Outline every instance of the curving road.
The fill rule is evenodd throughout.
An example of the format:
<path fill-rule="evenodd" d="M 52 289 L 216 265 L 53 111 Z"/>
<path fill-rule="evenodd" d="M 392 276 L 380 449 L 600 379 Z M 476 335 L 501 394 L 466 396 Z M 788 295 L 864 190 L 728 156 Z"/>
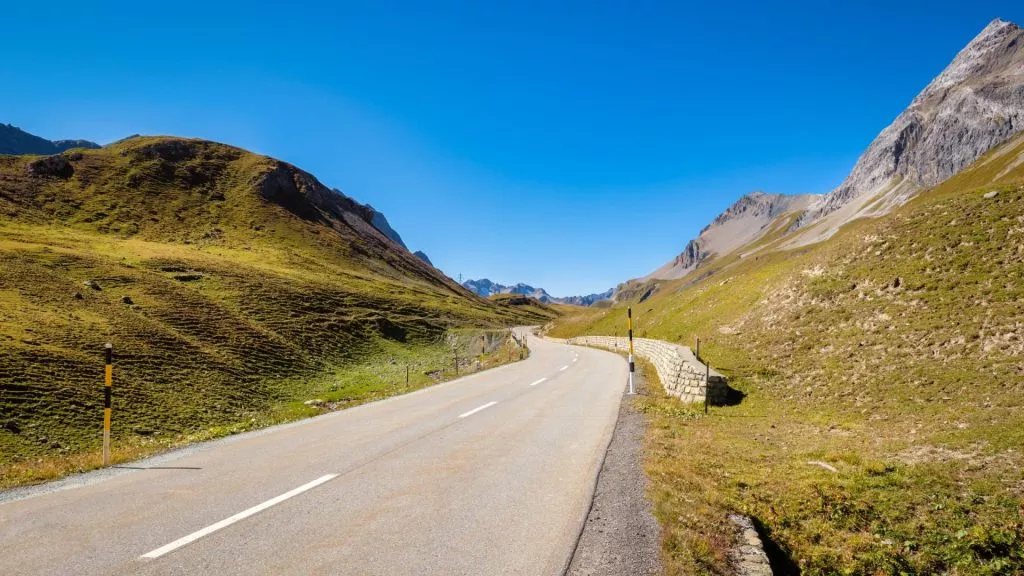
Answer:
<path fill-rule="evenodd" d="M 357 574 L 361 575 L 498 574 L 548 575 L 564 571 L 590 504 L 596 476 L 615 423 L 627 369 L 621 358 L 608 352 L 551 343 L 530 336 L 530 359 L 402 396 L 292 424 L 210 443 L 134 464 L 138 469 L 104 470 L 38 488 L 0 493 L 0 574 Z"/>

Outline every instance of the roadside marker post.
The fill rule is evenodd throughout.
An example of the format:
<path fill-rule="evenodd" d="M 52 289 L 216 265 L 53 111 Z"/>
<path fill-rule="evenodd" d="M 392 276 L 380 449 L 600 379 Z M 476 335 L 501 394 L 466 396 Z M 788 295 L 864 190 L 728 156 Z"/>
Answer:
<path fill-rule="evenodd" d="M 103 465 L 106 466 L 110 464 L 110 438 L 112 403 L 112 344 L 108 342 L 105 346 L 105 375 L 104 398 L 103 442 L 102 453 Z"/>
<path fill-rule="evenodd" d="M 633 337 L 632 318 L 631 307 L 627 308 L 628 328 L 628 333 L 629 351 L 628 355 L 629 369 L 629 389 L 628 394 L 632 395 L 635 394 L 634 379 L 634 373 L 635 369 L 634 356 Z"/>

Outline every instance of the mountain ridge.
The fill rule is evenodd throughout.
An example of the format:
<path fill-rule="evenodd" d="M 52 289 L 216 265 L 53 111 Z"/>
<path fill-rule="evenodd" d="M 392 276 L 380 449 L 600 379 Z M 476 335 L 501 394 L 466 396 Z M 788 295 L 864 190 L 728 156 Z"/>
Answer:
<path fill-rule="evenodd" d="M 773 195 L 778 201 L 790 204 L 772 215 L 771 195 L 749 194 L 743 196 L 712 221 L 671 260 L 639 280 L 672 280 L 685 276 L 714 257 L 722 257 L 755 243 L 771 230 L 785 233 L 779 248 L 794 248 L 827 239 L 844 225 L 858 218 L 884 215 L 926 189 L 944 181 L 1024 129 L 1024 30 L 1015 24 L 996 18 L 966 45 L 954 58 L 870 144 L 841 184 L 825 194 L 797 195 Z M 745 213 L 747 204 L 760 205 L 753 218 Z"/>
<path fill-rule="evenodd" d="M 486 278 L 478 280 L 468 280 L 462 283 L 464 287 L 477 295 L 485 298 L 498 294 L 515 294 L 527 296 L 546 304 L 551 303 L 581 306 L 589 306 L 601 301 L 610 299 L 614 292 L 614 288 L 601 293 L 596 293 L 584 296 L 556 297 L 551 296 L 545 289 L 531 286 L 524 283 L 519 283 L 512 285 L 504 285 L 495 283 Z"/>
<path fill-rule="evenodd" d="M 10 124 L 0 124 L 0 154 L 9 155 L 23 155 L 27 154 L 40 155 L 48 155 L 57 154 L 74 148 L 97 149 L 101 146 L 91 141 L 75 139 L 68 139 L 51 141 L 32 134 Z"/>

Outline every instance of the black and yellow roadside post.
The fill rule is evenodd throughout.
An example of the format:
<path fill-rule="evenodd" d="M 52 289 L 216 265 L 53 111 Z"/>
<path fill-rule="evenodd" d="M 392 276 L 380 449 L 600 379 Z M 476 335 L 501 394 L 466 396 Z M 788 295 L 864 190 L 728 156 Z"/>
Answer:
<path fill-rule="evenodd" d="M 110 438 L 112 403 L 112 344 L 108 342 L 105 346 L 105 364 L 104 409 L 103 447 L 102 451 L 103 465 L 106 466 L 110 464 Z"/>
<path fill-rule="evenodd" d="M 632 395 L 635 394 L 634 381 L 634 373 L 635 369 L 634 356 L 633 339 L 632 318 L 631 307 L 627 308 L 628 328 L 628 334 L 629 350 L 628 354 L 629 370 L 629 389 L 628 394 Z"/>

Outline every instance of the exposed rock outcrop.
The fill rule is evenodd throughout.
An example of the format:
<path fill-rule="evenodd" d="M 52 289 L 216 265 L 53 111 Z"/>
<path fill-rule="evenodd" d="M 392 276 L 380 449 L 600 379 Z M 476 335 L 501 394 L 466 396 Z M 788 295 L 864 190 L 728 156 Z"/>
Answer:
<path fill-rule="evenodd" d="M 680 278 L 700 266 L 703 261 L 714 255 L 724 255 L 741 246 L 749 244 L 773 230 L 772 223 L 781 216 L 788 213 L 795 214 L 813 205 L 819 197 L 812 195 L 789 195 L 754 192 L 742 197 L 705 227 L 696 239 L 691 240 L 679 255 L 645 278 L 666 280 Z"/>
<path fill-rule="evenodd" d="M 901 204 L 922 189 L 933 186 L 954 175 L 988 151 L 1024 128 L 1024 30 L 1012 23 L 996 19 L 991 23 L 958 54 L 955 58 L 870 145 L 841 185 L 824 196 L 823 201 L 805 212 L 792 226 L 794 230 L 825 219 L 814 233 L 802 234 L 797 243 L 805 243 L 829 236 L 845 223 L 860 216 L 881 214 Z"/>

